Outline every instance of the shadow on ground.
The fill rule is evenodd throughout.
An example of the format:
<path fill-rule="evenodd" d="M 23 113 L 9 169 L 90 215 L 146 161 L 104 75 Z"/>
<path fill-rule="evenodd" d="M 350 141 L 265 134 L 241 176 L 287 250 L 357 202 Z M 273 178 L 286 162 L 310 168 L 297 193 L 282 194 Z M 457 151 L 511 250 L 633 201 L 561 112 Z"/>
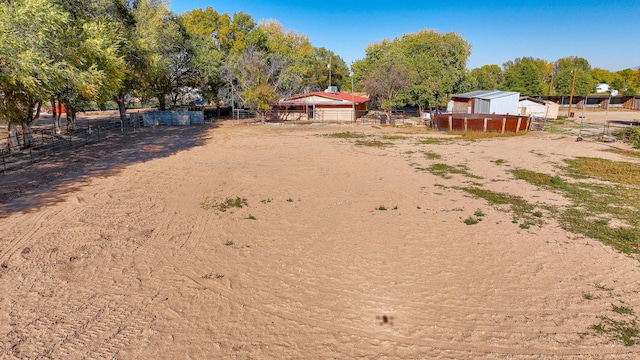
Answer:
<path fill-rule="evenodd" d="M 17 171 L 0 175 L 0 218 L 5 218 L 15 212 L 29 212 L 63 201 L 66 195 L 88 185 L 93 178 L 114 176 L 127 166 L 169 156 L 181 151 L 200 146 L 208 139 L 207 135 L 213 126 L 168 127 L 156 127 L 107 139 L 102 142 L 59 153 L 47 160 Z"/>

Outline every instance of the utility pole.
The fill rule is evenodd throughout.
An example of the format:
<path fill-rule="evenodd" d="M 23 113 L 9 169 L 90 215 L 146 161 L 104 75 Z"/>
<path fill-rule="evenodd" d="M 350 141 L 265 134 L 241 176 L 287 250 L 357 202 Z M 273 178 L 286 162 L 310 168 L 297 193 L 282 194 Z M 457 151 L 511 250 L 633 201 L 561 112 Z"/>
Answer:
<path fill-rule="evenodd" d="M 331 60 L 332 56 L 330 54 L 329 58 L 329 62 L 328 66 L 329 72 L 329 80 L 328 89 L 330 88 L 332 84 L 331 77 Z"/>
<path fill-rule="evenodd" d="M 355 123 L 357 119 L 355 107 L 354 94 L 354 84 L 353 75 L 351 75 L 351 86 L 352 104 L 353 118 L 353 122 Z"/>
<path fill-rule="evenodd" d="M 571 89 L 569 103 L 568 117 L 572 116 L 571 115 L 572 100 L 573 100 L 574 89 L 576 77 L 576 70 L 574 67 L 573 73 Z"/>

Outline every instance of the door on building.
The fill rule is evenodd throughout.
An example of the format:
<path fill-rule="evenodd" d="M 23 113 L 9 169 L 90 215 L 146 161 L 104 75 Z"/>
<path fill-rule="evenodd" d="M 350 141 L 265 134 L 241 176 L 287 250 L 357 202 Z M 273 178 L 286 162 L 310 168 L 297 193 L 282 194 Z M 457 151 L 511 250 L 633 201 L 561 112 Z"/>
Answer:
<path fill-rule="evenodd" d="M 308 105 L 307 107 L 307 111 L 308 119 L 310 120 L 314 120 L 314 105 Z"/>

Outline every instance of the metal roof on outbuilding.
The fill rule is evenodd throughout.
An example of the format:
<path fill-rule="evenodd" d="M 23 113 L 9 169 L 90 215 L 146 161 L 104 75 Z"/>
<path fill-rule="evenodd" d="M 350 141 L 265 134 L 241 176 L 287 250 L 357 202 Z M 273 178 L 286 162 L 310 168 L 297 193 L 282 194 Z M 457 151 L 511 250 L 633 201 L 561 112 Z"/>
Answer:
<path fill-rule="evenodd" d="M 496 90 L 478 90 L 469 92 L 455 95 L 453 95 L 453 98 L 472 99 L 476 98 L 479 99 L 484 99 L 489 100 L 503 97 L 512 96 L 516 93 L 519 97 L 519 92 L 512 92 Z"/>

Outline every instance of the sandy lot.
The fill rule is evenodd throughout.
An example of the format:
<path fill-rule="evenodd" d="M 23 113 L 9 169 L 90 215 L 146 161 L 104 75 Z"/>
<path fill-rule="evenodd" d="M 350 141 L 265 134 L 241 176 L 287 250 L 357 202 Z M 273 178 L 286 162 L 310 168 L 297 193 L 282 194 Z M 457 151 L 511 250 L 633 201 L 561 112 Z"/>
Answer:
<path fill-rule="evenodd" d="M 321 135 L 349 131 L 377 135 L 406 131 L 399 129 L 336 125 L 233 125 L 224 122 L 219 128 L 195 127 L 187 131 L 177 129 L 138 139 L 125 148 L 0 207 L 0 358 L 221 359 L 350 359 L 354 358 L 531 359 L 627 359 L 640 357 L 639 346 L 627 347 L 589 329 L 603 316 L 611 316 L 611 304 L 623 304 L 640 312 L 640 262 L 596 241 L 561 230 L 553 220 L 527 230 L 511 222 L 511 215 L 450 187 L 475 182 L 488 189 L 516 194 L 534 202 L 562 204 L 565 199 L 514 179 L 508 170 L 517 167 L 552 173 L 563 158 L 592 155 L 622 161 L 618 155 L 601 151 L 610 145 L 554 134 L 532 133 L 523 137 L 427 145 L 417 140 L 443 135 L 432 132 L 413 133 L 385 148 L 358 146 L 354 141 Z M 455 175 L 449 180 L 415 169 L 437 162 L 465 166 L 482 180 Z M 224 212 L 202 205 L 240 197 L 247 204 Z M 480 208 L 485 220 L 471 227 L 462 222 Z M 440 154 L 441 160 L 428 160 L 424 151 Z"/>

